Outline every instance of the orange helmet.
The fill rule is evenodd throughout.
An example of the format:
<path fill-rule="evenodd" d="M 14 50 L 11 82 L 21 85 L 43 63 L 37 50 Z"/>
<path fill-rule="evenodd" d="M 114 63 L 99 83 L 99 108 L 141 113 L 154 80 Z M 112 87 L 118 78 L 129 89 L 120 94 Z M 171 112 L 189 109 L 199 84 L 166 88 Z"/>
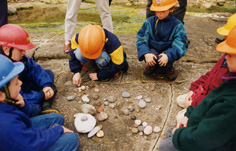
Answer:
<path fill-rule="evenodd" d="M 168 10 L 173 7 L 177 5 L 179 3 L 178 0 L 152 0 L 152 4 L 150 8 L 151 11 L 164 11 Z"/>
<path fill-rule="evenodd" d="M 236 55 L 236 27 L 235 25 L 229 33 L 228 36 L 225 41 L 224 41 L 217 45 L 216 50 L 217 48 L 217 51 L 225 53 L 227 53 L 231 54 Z"/>
<path fill-rule="evenodd" d="M 103 49 L 105 42 L 105 33 L 102 27 L 98 26 L 100 25 L 89 24 L 82 28 L 79 34 L 79 44 L 82 56 L 89 59 L 97 59 L 100 55 Z"/>
<path fill-rule="evenodd" d="M 217 31 L 220 35 L 227 36 L 228 35 L 230 30 L 236 25 L 236 13 L 234 14 L 228 18 L 227 22 L 224 26 L 217 29 Z"/>
<path fill-rule="evenodd" d="M 6 24 L 0 28 L 0 45 L 10 47 L 17 48 L 23 50 L 29 50 L 33 48 L 34 48 L 34 46 L 30 41 L 30 39 L 28 33 L 21 27 L 17 25 L 10 24 Z"/>

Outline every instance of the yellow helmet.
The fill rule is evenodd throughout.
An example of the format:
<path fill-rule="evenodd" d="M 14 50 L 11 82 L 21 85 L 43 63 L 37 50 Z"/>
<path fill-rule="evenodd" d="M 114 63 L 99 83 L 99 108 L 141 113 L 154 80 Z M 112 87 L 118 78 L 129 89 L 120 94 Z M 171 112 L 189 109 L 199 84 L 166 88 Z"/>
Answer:
<path fill-rule="evenodd" d="M 217 51 L 225 53 L 227 53 L 231 54 L 236 55 L 236 27 L 235 25 L 229 33 L 228 36 L 225 41 L 224 41 L 217 45 L 216 50 L 217 48 Z"/>
<path fill-rule="evenodd" d="M 217 31 L 220 35 L 227 36 L 232 28 L 236 25 L 236 13 L 234 14 L 228 18 L 227 22 L 224 26 L 217 29 Z"/>
<path fill-rule="evenodd" d="M 79 34 L 79 44 L 82 56 L 89 59 L 97 59 L 100 55 L 103 49 L 105 42 L 105 33 L 103 29 L 103 28 L 98 25 L 93 24 L 89 24 L 82 28 Z"/>
<path fill-rule="evenodd" d="M 168 10 L 173 7 L 177 5 L 179 3 L 178 0 L 152 0 L 152 4 L 150 8 L 151 11 L 164 11 Z"/>

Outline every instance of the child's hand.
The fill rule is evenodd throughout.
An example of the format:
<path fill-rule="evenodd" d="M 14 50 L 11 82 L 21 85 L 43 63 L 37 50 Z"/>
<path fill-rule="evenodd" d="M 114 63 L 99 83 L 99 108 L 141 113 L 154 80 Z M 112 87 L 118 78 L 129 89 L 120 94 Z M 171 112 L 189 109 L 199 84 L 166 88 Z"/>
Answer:
<path fill-rule="evenodd" d="M 177 129 L 183 127 L 187 127 L 188 117 L 184 116 L 180 121 L 177 121 L 176 129 L 177 127 Z"/>
<path fill-rule="evenodd" d="M 192 102 L 192 98 L 191 97 L 193 93 L 193 91 L 190 91 L 186 97 L 185 99 L 184 106 L 185 108 L 189 108 L 187 107 L 190 106 Z"/>
<path fill-rule="evenodd" d="M 98 80 L 97 73 L 90 73 L 89 75 L 90 79 L 94 81 L 97 80 Z"/>
<path fill-rule="evenodd" d="M 21 94 L 18 94 L 17 99 L 16 97 L 17 102 L 14 104 L 17 105 L 20 107 L 24 107 L 25 106 L 25 102 Z"/>
<path fill-rule="evenodd" d="M 144 55 L 145 59 L 146 62 L 148 66 L 155 66 L 156 62 L 154 59 L 154 58 L 157 59 L 157 58 L 154 54 L 150 53 L 148 53 Z"/>
<path fill-rule="evenodd" d="M 81 81 L 81 75 L 78 71 L 78 73 L 74 74 L 73 79 L 73 84 L 77 86 L 80 85 Z"/>
<path fill-rule="evenodd" d="M 45 95 L 45 100 L 47 100 L 54 96 L 54 92 L 52 88 L 50 87 L 47 87 L 43 88 L 43 91 Z"/>
<path fill-rule="evenodd" d="M 166 54 L 162 53 L 159 55 L 160 59 L 158 61 L 159 65 L 162 66 L 166 66 L 166 65 L 168 62 L 168 56 Z"/>
<path fill-rule="evenodd" d="M 64 131 L 64 133 L 73 133 L 73 131 L 63 126 L 62 127 Z"/>

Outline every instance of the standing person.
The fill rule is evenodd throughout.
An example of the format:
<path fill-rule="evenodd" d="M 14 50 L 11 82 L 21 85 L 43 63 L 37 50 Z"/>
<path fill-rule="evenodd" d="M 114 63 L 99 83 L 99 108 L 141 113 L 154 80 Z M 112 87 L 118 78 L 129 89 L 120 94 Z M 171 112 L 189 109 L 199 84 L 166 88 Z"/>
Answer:
<path fill-rule="evenodd" d="M 144 75 L 150 75 L 159 70 L 163 72 L 170 81 L 175 80 L 177 76 L 173 67 L 173 62 L 179 59 L 184 56 L 188 48 L 188 42 L 186 33 L 183 25 L 181 21 L 175 18 L 172 14 L 174 7 L 178 4 L 178 0 L 170 0 L 162 1 L 157 3 L 157 0 L 153 0 L 153 3 L 151 7 L 151 11 L 155 11 L 156 15 L 148 18 L 144 23 L 139 31 L 138 30 L 136 44 L 138 52 L 138 61 L 145 61 L 147 65 L 146 69 L 144 71 Z"/>
<path fill-rule="evenodd" d="M 179 6 L 174 9 L 173 13 L 175 17 L 184 23 L 184 20 L 183 22 L 185 14 L 187 5 L 187 0 L 178 0 L 179 2 Z M 148 0 L 146 8 L 146 19 L 150 17 L 155 15 L 155 12 L 150 10 L 150 8 L 152 4 L 152 0 Z"/>
<path fill-rule="evenodd" d="M 0 27 L 8 23 L 8 11 L 7 0 L 0 0 Z"/>
<path fill-rule="evenodd" d="M 21 88 L 22 82 L 18 79 L 19 75 L 24 69 L 24 65 L 22 62 L 18 62 L 12 63 L 9 59 L 2 55 L 0 55 L 1 68 L 0 69 L 0 119 L 1 123 L 0 134 L 0 150 L 3 151 L 76 151 L 78 147 L 79 143 L 77 134 L 63 126 L 64 122 L 64 118 L 62 115 L 54 113 L 36 116 L 30 119 L 26 115 L 29 111 L 29 107 L 28 103 L 23 100 L 19 92 Z"/>
<path fill-rule="evenodd" d="M 68 0 L 67 9 L 65 20 L 65 37 L 64 52 L 68 53 L 71 49 L 71 43 L 70 41 L 74 34 L 74 30 L 76 25 L 78 12 L 79 11 L 82 0 Z M 113 28 L 112 19 L 109 8 L 109 0 L 95 0 L 95 3 L 98 10 L 103 27 L 104 29 L 105 27 L 108 31 L 113 32 Z"/>
<path fill-rule="evenodd" d="M 24 29 L 17 25 L 10 24 L 6 24 L 0 28 L 0 53 L 6 56 L 14 62 L 16 61 L 20 61 L 24 63 L 25 67 L 24 71 L 20 74 L 19 79 L 23 82 L 22 87 L 22 91 L 20 92 L 25 100 L 30 104 L 31 112 L 29 115 L 31 117 L 37 115 L 41 113 L 49 113 L 53 112 L 55 113 L 59 113 L 58 110 L 51 107 L 53 99 L 57 91 L 54 82 L 54 73 L 50 70 L 45 70 L 39 65 L 34 61 L 26 56 L 25 55 L 27 50 L 34 48 L 34 45 L 30 41 L 29 35 Z"/>
<path fill-rule="evenodd" d="M 188 93 L 181 95 L 177 97 L 177 101 L 178 105 L 184 108 L 185 108 L 178 113 L 176 117 L 178 121 L 179 120 L 183 118 L 185 113 L 188 106 L 192 105 L 195 107 L 214 89 L 221 85 L 225 80 L 220 77 L 224 76 L 228 76 L 228 71 L 227 63 L 225 58 L 224 54 L 217 62 L 213 68 L 205 74 L 200 77 L 200 78 L 193 82 L 192 82 Z M 224 26 L 217 29 L 217 33 L 225 37 L 227 37 L 231 29 L 235 26 L 236 26 L 236 14 L 232 14 L 234 15 L 230 16 L 227 22 Z"/>
<path fill-rule="evenodd" d="M 207 151 L 211 150 L 218 151 L 232 151 L 236 149 L 236 130 L 235 132 L 236 126 L 236 85 L 236 25 L 229 33 L 225 41 L 217 45 L 216 50 L 222 52 L 226 54 L 227 65 L 229 70 L 229 77 L 221 77 L 226 80 L 226 81 L 218 87 L 209 93 L 209 95 L 202 100 L 200 104 L 196 107 L 192 106 L 192 105 L 188 107 L 186 112 L 184 118 L 178 122 L 176 126 L 168 130 L 167 138 L 159 144 L 159 151 L 181 150 L 182 151 Z"/>
<path fill-rule="evenodd" d="M 81 83 L 82 78 L 90 79 L 94 81 L 97 80 L 104 80 L 109 79 L 114 76 L 120 71 L 127 72 L 128 68 L 128 63 L 126 60 L 126 54 L 122 47 L 121 43 L 116 35 L 98 25 L 90 24 L 83 27 L 80 32 L 75 35 L 72 39 L 72 50 L 70 51 L 71 59 L 69 60 L 70 70 L 74 73 L 73 80 L 73 84 L 77 86 Z M 89 70 L 84 77 L 81 78 L 81 73 L 82 68 Z"/>

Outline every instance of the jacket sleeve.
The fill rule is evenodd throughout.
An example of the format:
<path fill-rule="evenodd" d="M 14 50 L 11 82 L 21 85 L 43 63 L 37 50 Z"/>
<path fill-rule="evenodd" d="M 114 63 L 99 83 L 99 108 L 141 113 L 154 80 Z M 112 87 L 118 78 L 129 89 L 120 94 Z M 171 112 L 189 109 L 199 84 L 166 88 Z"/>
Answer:
<path fill-rule="evenodd" d="M 9 131 L 6 132 L 8 137 L 6 138 L 9 140 L 14 140 L 12 145 L 17 146 L 14 148 L 18 148 L 18 150 L 33 151 L 38 151 L 45 150 L 57 141 L 57 140 L 63 133 L 63 128 L 59 125 L 52 127 L 48 129 L 36 129 L 31 127 L 27 127 L 27 125 L 21 121 L 19 120 L 13 120 L 14 124 L 13 125 L 9 125 L 8 123 L 8 128 L 4 128 Z"/>
<path fill-rule="evenodd" d="M 172 39 L 174 39 L 172 43 L 172 47 L 167 49 L 167 50 L 163 52 L 168 56 L 168 62 L 173 62 L 179 59 L 186 54 L 186 52 L 188 48 L 188 41 L 187 37 L 183 24 L 178 24 L 174 29 L 170 37 L 175 37 Z"/>
<path fill-rule="evenodd" d="M 202 103 L 194 109 L 200 109 L 198 113 L 197 112 L 198 116 L 203 116 L 203 118 L 193 118 L 188 120 L 192 120 L 193 121 L 188 121 L 187 127 L 177 129 L 174 134 L 173 136 L 173 140 L 172 140 L 175 147 L 179 150 L 186 150 L 190 151 L 195 150 L 197 151 L 202 150 L 213 150 L 218 148 L 229 142 L 231 138 L 233 138 L 236 134 L 235 128 L 236 126 L 236 117 L 235 119 L 236 112 L 235 105 L 230 102 L 228 100 L 223 103 L 218 103 L 207 109 L 205 103 Z M 189 127 L 189 122 L 192 123 Z"/>
<path fill-rule="evenodd" d="M 152 30 L 151 25 L 149 21 L 150 20 L 146 20 L 142 26 L 139 30 L 137 34 L 137 39 L 136 43 L 138 54 L 138 60 L 141 61 L 145 59 L 144 56 L 145 54 L 150 53 L 149 43 L 149 39 L 151 35 L 152 36 L 154 40 L 154 37 L 152 33 Z"/>
<path fill-rule="evenodd" d="M 69 61 L 69 64 L 71 72 L 75 73 L 80 72 L 81 72 L 82 68 L 82 66 L 79 60 L 78 61 L 74 53 L 74 52 L 76 49 L 74 49 L 70 51 L 70 55 L 71 57 Z"/>

